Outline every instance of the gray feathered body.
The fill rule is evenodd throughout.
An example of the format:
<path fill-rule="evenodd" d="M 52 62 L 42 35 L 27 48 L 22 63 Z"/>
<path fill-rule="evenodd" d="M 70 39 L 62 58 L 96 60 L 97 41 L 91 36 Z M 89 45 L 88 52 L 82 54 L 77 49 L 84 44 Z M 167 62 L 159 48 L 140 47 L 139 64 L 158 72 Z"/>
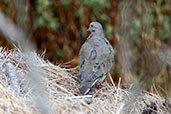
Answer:
<path fill-rule="evenodd" d="M 105 77 L 110 70 L 111 69 L 114 58 L 114 52 L 112 47 L 108 40 L 102 35 L 90 34 L 90 35 L 87 40 L 82 46 L 79 53 L 79 63 L 80 71 L 79 76 L 80 86 L 80 90 L 81 94 L 87 94 L 90 89 L 96 82 L 97 81 L 103 81 Z"/>

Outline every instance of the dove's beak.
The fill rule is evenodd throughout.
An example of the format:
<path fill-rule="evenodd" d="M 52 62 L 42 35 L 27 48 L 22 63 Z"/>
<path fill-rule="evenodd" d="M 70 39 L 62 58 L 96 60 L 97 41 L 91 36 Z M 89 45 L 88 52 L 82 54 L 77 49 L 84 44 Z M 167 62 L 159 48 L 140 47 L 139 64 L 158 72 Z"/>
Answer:
<path fill-rule="evenodd" d="M 85 31 L 87 32 L 91 32 L 91 29 L 89 28 Z"/>

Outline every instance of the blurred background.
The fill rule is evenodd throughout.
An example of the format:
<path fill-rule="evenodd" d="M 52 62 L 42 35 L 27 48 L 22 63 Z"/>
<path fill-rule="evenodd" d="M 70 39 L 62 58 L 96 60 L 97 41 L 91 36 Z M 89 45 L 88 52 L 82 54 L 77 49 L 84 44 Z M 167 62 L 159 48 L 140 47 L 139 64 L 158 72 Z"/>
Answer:
<path fill-rule="evenodd" d="M 120 77 L 122 77 L 122 82 L 130 82 L 131 76 L 141 81 L 141 86 L 145 87 L 145 89 L 166 97 L 171 97 L 171 31 L 171 0 L 0 0 L 0 10 L 7 16 L 26 33 L 28 38 L 33 42 L 39 55 L 40 54 L 46 51 L 45 58 L 55 64 L 62 64 L 71 61 L 70 65 L 73 67 L 77 66 L 78 53 L 81 46 L 89 35 L 86 30 L 90 22 L 97 21 L 101 23 L 104 29 L 105 36 L 106 36 L 112 45 L 115 51 L 115 62 L 111 71 L 112 76 L 114 81 L 117 83 Z M 16 43 L 13 44 L 8 42 L 3 34 L 0 34 L 0 46 L 7 47 L 7 49 L 12 49 L 14 44 L 18 47 L 21 45 Z"/>

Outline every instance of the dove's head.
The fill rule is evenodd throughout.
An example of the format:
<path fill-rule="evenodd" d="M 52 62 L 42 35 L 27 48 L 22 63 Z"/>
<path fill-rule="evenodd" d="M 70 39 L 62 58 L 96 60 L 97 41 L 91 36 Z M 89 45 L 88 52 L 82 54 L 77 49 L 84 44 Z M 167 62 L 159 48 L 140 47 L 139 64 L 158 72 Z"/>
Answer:
<path fill-rule="evenodd" d="M 102 25 L 98 22 L 91 22 L 88 29 L 87 28 L 87 32 L 90 31 L 91 33 L 100 34 L 104 34 L 103 31 Z"/>

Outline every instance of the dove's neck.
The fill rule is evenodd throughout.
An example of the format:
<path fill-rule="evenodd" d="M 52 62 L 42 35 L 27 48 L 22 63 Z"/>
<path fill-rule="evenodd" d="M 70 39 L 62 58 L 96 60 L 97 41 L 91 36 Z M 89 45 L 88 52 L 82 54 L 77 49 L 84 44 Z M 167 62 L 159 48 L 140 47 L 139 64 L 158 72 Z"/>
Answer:
<path fill-rule="evenodd" d="M 104 33 L 103 32 L 99 33 L 95 33 L 97 32 L 89 34 L 92 36 L 97 36 L 104 37 Z"/>

